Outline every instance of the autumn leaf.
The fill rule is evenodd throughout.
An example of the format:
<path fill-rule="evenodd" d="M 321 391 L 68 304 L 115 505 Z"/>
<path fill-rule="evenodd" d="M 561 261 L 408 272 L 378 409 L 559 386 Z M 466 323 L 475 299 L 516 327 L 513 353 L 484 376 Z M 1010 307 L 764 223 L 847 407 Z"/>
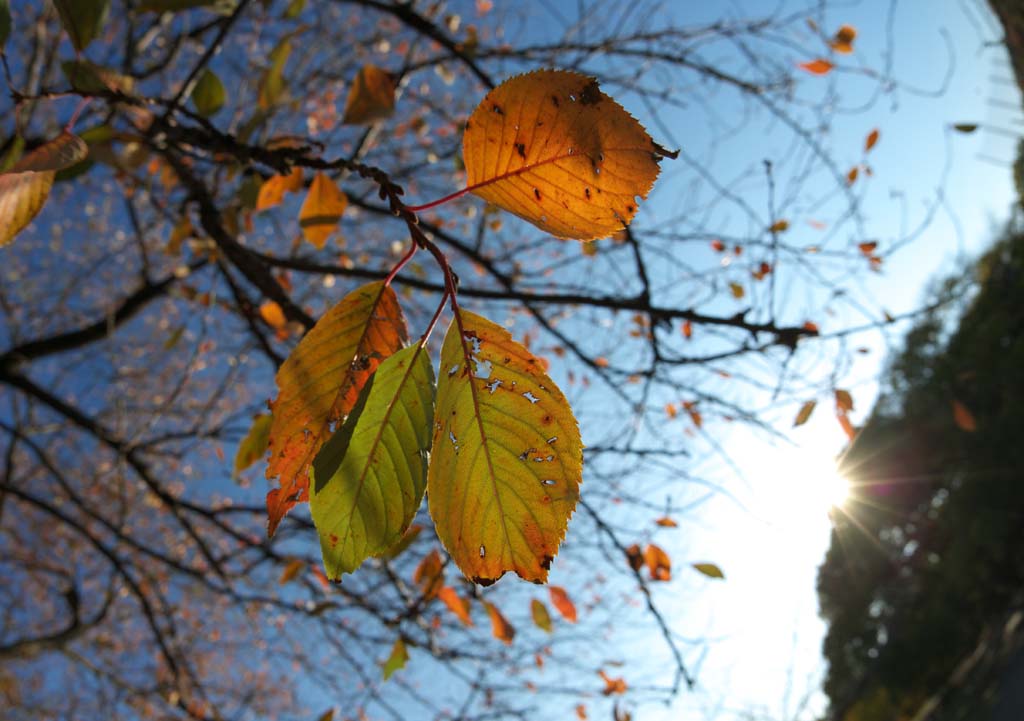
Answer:
<path fill-rule="evenodd" d="M 393 290 L 378 282 L 365 285 L 350 293 L 326 313 L 303 338 L 279 370 L 276 377 L 279 395 L 271 405 L 273 418 L 267 479 L 278 478 L 281 487 L 268 493 L 268 534 L 272 535 L 281 518 L 295 503 L 307 499 L 309 466 L 330 433 L 330 426 L 346 417 L 353 407 L 366 380 L 383 360 L 403 346 L 407 337 L 404 320 Z"/>
<path fill-rule="evenodd" d="M 420 506 L 426 486 L 427 461 L 430 448 L 433 410 L 433 369 L 426 350 L 416 343 L 395 353 L 383 361 L 361 390 L 360 397 L 345 421 L 323 446 L 313 462 L 310 473 L 310 511 L 319 535 L 327 576 L 333 580 L 358 568 L 367 557 L 384 554 L 401 539 Z"/>
<path fill-rule="evenodd" d="M 404 640 L 400 637 L 394 643 L 391 653 L 383 666 L 383 679 L 386 681 L 397 671 L 405 667 L 409 659 L 408 652 Z"/>
<path fill-rule="evenodd" d="M 388 72 L 376 66 L 368 64 L 360 68 L 347 97 L 343 120 L 344 124 L 370 124 L 388 118 L 393 114 L 395 105 L 395 86 L 393 78 Z"/>
<path fill-rule="evenodd" d="M 431 598 L 439 593 L 443 586 L 444 582 L 443 565 L 440 554 L 436 548 L 421 560 L 414 572 L 413 581 L 420 587 L 422 594 L 425 598 Z"/>
<path fill-rule="evenodd" d="M 851 421 L 849 419 L 848 415 L 844 411 L 837 409 L 836 416 L 841 427 L 849 440 L 853 440 L 856 436 L 857 432 Z"/>
<path fill-rule="evenodd" d="M 869 132 L 865 140 L 865 144 L 864 149 L 865 153 L 870 151 L 874 148 L 877 143 L 879 139 L 879 130 L 876 128 Z"/>
<path fill-rule="evenodd" d="M 958 132 L 965 134 L 970 134 L 974 132 L 978 129 L 979 125 L 976 123 L 956 123 L 952 125 L 952 128 Z"/>
<path fill-rule="evenodd" d="M 205 116 L 211 116 L 223 107 L 226 100 L 226 93 L 223 83 L 217 75 L 207 68 L 199 77 L 192 91 L 191 98 L 199 114 Z"/>
<path fill-rule="evenodd" d="M 853 166 L 848 172 L 846 176 L 846 180 L 848 185 L 854 184 L 858 177 L 859 173 L 859 166 Z"/>
<path fill-rule="evenodd" d="M 798 427 L 804 425 L 810 418 L 816 406 L 816 401 L 812 400 L 804 403 L 799 410 L 793 423 L 793 427 Z"/>
<path fill-rule="evenodd" d="M 639 571 L 644 566 L 644 555 L 638 544 L 631 544 L 625 551 L 628 565 L 635 571 Z"/>
<path fill-rule="evenodd" d="M 627 226 L 637 212 L 637 197 L 645 198 L 659 172 L 659 158 L 676 156 L 655 143 L 635 118 L 600 90 L 596 79 L 573 72 L 557 70 L 541 70 L 513 77 L 488 93 L 467 121 L 463 141 L 463 156 L 469 191 L 558 237 L 590 240 L 608 237 Z"/>
<path fill-rule="evenodd" d="M 775 222 L 770 226 L 769 225 L 768 231 L 772 233 L 776 233 L 783 232 L 789 229 L 789 224 L 788 220 L 783 219 Z"/>
<path fill-rule="evenodd" d="M 64 28 L 77 52 L 81 52 L 100 34 L 109 14 L 110 8 L 110 0 L 53 0 Z"/>
<path fill-rule="evenodd" d="M 587 721 L 587 711 L 586 706 L 582 704 L 578 704 L 575 708 L 575 712 L 577 717 L 580 721 Z"/>
<path fill-rule="evenodd" d="M 327 239 L 336 227 L 348 203 L 347 198 L 330 177 L 321 172 L 316 174 L 311 184 L 306 198 L 300 210 L 299 222 L 305 239 L 318 249 L 323 249 Z"/>
<path fill-rule="evenodd" d="M 832 49 L 838 53 L 847 54 L 852 53 L 853 49 L 852 43 L 857 34 L 856 30 L 853 26 L 843 24 L 837 31 L 829 44 Z"/>
<path fill-rule="evenodd" d="M 262 319 L 271 327 L 277 329 L 283 328 L 287 323 L 287 319 L 281 307 L 276 301 L 270 300 L 260 305 L 259 312 Z"/>
<path fill-rule="evenodd" d="M 437 596 L 452 613 L 456 615 L 465 626 L 474 626 L 470 613 L 470 600 L 459 596 L 453 587 L 445 586 L 438 591 Z"/>
<path fill-rule="evenodd" d="M 691 564 L 693 568 L 702 574 L 710 578 L 724 580 L 725 576 L 721 569 L 716 564 L 710 563 L 694 563 Z"/>
<path fill-rule="evenodd" d="M 684 337 L 689 341 L 692 337 L 693 330 L 692 326 L 692 322 L 689 320 L 685 320 L 682 326 L 682 333 Z"/>
<path fill-rule="evenodd" d="M 551 618 L 546 606 L 538 599 L 531 600 L 531 616 L 536 626 L 549 634 L 553 632 L 553 627 Z"/>
<path fill-rule="evenodd" d="M 675 520 L 667 516 L 657 518 L 654 523 L 660 527 L 671 528 L 677 528 L 678 524 Z"/>
<path fill-rule="evenodd" d="M 463 309 L 449 327 L 442 348 L 432 451 L 428 479 L 429 508 L 440 540 L 465 576 L 484 586 L 494 582 L 509 570 L 529 581 L 544 582 L 578 498 L 582 467 L 582 444 L 577 423 L 563 394 L 542 369 L 540 362 L 502 327 Z"/>
<path fill-rule="evenodd" d="M 296 192 L 302 188 L 303 176 L 302 169 L 294 166 L 288 175 L 274 175 L 264 181 L 259 190 L 256 203 L 256 210 L 260 211 L 278 205 L 282 200 L 285 192 Z"/>
<path fill-rule="evenodd" d="M 854 409 L 854 405 L 852 397 L 848 391 L 841 389 L 836 389 L 834 393 L 836 408 L 848 413 Z"/>
<path fill-rule="evenodd" d="M 305 568 L 306 564 L 302 559 L 292 559 L 285 567 L 278 581 L 279 585 L 285 585 L 291 581 Z"/>
<path fill-rule="evenodd" d="M 868 241 L 864 242 L 858 243 L 858 248 L 861 253 L 867 257 L 871 257 L 875 250 L 877 249 L 878 245 L 877 241 Z"/>
<path fill-rule="evenodd" d="M 282 99 L 285 89 L 284 69 L 292 51 L 292 46 L 290 38 L 286 37 L 279 42 L 271 52 L 269 57 L 270 65 L 264 73 L 260 81 L 257 100 L 259 108 L 263 110 L 268 110 L 275 105 Z"/>
<path fill-rule="evenodd" d="M 239 445 L 234 462 L 233 477 L 237 478 L 242 472 L 264 457 L 268 446 L 272 417 L 268 414 L 257 414 L 254 419 L 246 435 Z"/>
<path fill-rule="evenodd" d="M 403 535 L 401 539 L 384 553 L 381 557 L 390 560 L 396 558 L 408 548 L 424 530 L 423 526 L 419 524 L 412 524 Z"/>
<path fill-rule="evenodd" d="M 671 559 L 665 551 L 655 544 L 649 544 L 644 551 L 643 558 L 647 566 L 651 580 L 658 581 L 669 581 L 671 578 Z"/>
<path fill-rule="evenodd" d="M 75 135 L 65 132 L 53 140 L 37 148 L 20 159 L 6 172 L 0 174 L 0 218 L 4 219 L 0 230 L 0 247 L 5 246 L 34 219 L 46 202 L 57 171 L 73 166 L 86 158 L 88 151 L 86 144 Z"/>
<path fill-rule="evenodd" d="M 807 62 L 799 63 L 799 67 L 809 73 L 816 75 L 824 75 L 828 73 L 833 69 L 834 65 L 827 60 L 820 58 L 815 60 Z"/>
<path fill-rule="evenodd" d="M 957 427 L 966 432 L 975 432 L 977 428 L 977 424 L 974 416 L 968 408 L 964 404 L 959 401 L 954 399 L 952 402 L 953 415 L 954 421 Z"/>
<path fill-rule="evenodd" d="M 731 295 L 735 299 L 742 299 L 745 295 L 745 291 L 744 287 L 740 284 L 735 282 L 730 282 L 729 285 Z"/>
<path fill-rule="evenodd" d="M 623 694 L 627 691 L 628 687 L 624 679 L 620 677 L 614 678 L 609 677 L 603 669 L 598 671 L 598 674 L 604 682 L 605 686 L 601 693 L 606 696 Z"/>
<path fill-rule="evenodd" d="M 492 634 L 496 639 L 500 640 L 507 645 L 511 644 L 516 634 L 514 627 L 508 622 L 495 605 L 487 601 L 482 602 L 490 618 L 492 626 Z"/>

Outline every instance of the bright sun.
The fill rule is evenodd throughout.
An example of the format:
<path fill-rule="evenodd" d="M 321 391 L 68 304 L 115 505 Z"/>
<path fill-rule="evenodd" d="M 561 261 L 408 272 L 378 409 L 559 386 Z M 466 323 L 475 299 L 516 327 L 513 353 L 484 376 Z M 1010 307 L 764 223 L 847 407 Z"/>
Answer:
<path fill-rule="evenodd" d="M 795 526 L 814 524 L 826 516 L 831 509 L 842 507 L 849 497 L 849 482 L 838 473 L 836 461 L 830 456 L 805 448 L 786 448 L 767 453 L 751 474 L 760 513 L 770 522 Z"/>

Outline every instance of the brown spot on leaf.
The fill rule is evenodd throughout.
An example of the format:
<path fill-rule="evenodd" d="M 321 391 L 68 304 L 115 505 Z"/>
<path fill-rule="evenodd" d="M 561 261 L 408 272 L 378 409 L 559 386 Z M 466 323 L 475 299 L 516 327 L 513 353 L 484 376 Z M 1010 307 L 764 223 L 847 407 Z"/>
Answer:
<path fill-rule="evenodd" d="M 547 425 L 551 424 L 553 418 L 549 415 L 545 415 L 542 419 L 542 424 Z"/>
<path fill-rule="evenodd" d="M 472 578 L 472 582 L 481 586 L 486 587 L 494 584 L 498 579 L 494 578 L 490 578 L 482 577 L 477 576 Z"/>
<path fill-rule="evenodd" d="M 586 188 L 585 189 L 585 196 L 589 201 L 591 198 L 591 192 L 589 188 L 590 187 Z"/>
<path fill-rule="evenodd" d="M 504 111 L 503 110 L 499 105 L 495 103 L 496 104 L 492 104 L 492 111 L 497 114 L 500 115 L 504 115 Z"/>
<path fill-rule="evenodd" d="M 583 89 L 580 94 L 580 102 L 584 105 L 595 105 L 600 102 L 602 95 L 600 91 L 599 86 L 596 80 L 591 80 Z"/>
<path fill-rule="evenodd" d="M 560 107 L 560 103 L 558 97 L 555 95 L 551 95 L 551 99 L 553 103 L 556 108 Z"/>
<path fill-rule="evenodd" d="M 525 159 L 526 155 L 525 150 L 525 143 L 515 143 L 515 147 L 517 152 L 519 156 Z"/>
<path fill-rule="evenodd" d="M 538 188 L 534 188 L 533 190 L 535 197 L 538 202 L 542 199 L 541 193 Z"/>
<path fill-rule="evenodd" d="M 546 570 L 550 570 L 551 565 L 553 561 L 553 556 L 549 555 L 544 555 L 541 561 L 542 568 Z"/>

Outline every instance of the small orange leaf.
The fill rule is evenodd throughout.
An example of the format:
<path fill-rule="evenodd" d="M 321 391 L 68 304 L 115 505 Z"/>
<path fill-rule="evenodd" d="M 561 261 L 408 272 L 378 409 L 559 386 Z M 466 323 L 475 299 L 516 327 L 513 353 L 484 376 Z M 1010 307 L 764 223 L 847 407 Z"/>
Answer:
<path fill-rule="evenodd" d="M 649 544 L 644 551 L 643 557 L 650 574 L 651 580 L 658 581 L 667 581 L 671 579 L 671 562 L 670 558 L 666 552 L 658 546 L 654 544 Z"/>
<path fill-rule="evenodd" d="M 852 397 L 848 391 L 840 389 L 834 391 L 836 409 L 848 413 L 854 409 L 854 405 Z"/>
<path fill-rule="evenodd" d="M 377 66 L 366 64 L 359 70 L 347 97 L 343 120 L 344 124 L 371 124 L 389 117 L 393 114 L 395 105 L 395 86 L 393 76 Z"/>
<path fill-rule="evenodd" d="M 812 333 L 818 333 L 819 329 L 818 325 L 812 321 L 805 321 L 802 326 L 802 328 Z"/>
<path fill-rule="evenodd" d="M 724 244 L 720 239 L 716 239 L 711 242 L 711 246 L 714 251 L 719 252 L 723 252 L 725 248 Z"/>
<path fill-rule="evenodd" d="M 260 315 L 267 324 L 276 329 L 282 328 L 287 324 L 287 320 L 281 307 L 277 302 L 271 300 L 261 304 L 259 309 Z"/>
<path fill-rule="evenodd" d="M 413 580 L 421 589 L 424 598 L 431 598 L 438 594 L 444 583 L 443 564 L 439 551 L 435 548 L 421 560 L 414 572 Z"/>
<path fill-rule="evenodd" d="M 474 626 L 470 613 L 470 600 L 459 596 L 453 587 L 445 586 L 438 591 L 437 596 L 453 614 L 455 614 L 465 626 Z"/>
<path fill-rule="evenodd" d="M 278 581 L 279 585 L 283 585 L 294 579 L 303 569 L 306 565 L 306 562 L 301 559 L 293 559 L 285 567 Z"/>
<path fill-rule="evenodd" d="M 609 362 L 608 359 L 602 356 L 600 356 L 594 359 L 594 365 L 601 368 L 605 368 L 609 366 Z"/>
<path fill-rule="evenodd" d="M 865 142 L 864 151 L 867 152 L 871 151 L 873 147 L 878 143 L 880 133 L 877 128 L 871 131 L 866 137 Z"/>
<path fill-rule="evenodd" d="M 492 625 L 492 633 L 494 637 L 507 645 L 511 644 L 516 634 L 515 630 L 509 623 L 494 604 L 483 600 L 483 604 L 490 618 Z"/>
<path fill-rule="evenodd" d="M 798 412 L 794 421 L 793 427 L 798 427 L 806 423 L 810 418 L 816 406 L 816 401 L 812 400 L 804 403 Z"/>
<path fill-rule="evenodd" d="M 846 176 L 847 184 L 851 185 L 857 180 L 859 173 L 859 166 L 853 166 L 848 172 Z"/>
<path fill-rule="evenodd" d="M 837 31 L 829 44 L 832 49 L 839 53 L 848 54 L 854 50 L 852 44 L 857 34 L 856 30 L 853 26 L 843 24 Z"/>
<path fill-rule="evenodd" d="M 692 326 L 692 322 L 689 320 L 685 320 L 682 326 L 682 332 L 684 337 L 688 340 L 692 338 L 693 329 Z"/>
<path fill-rule="evenodd" d="M 673 419 L 677 417 L 677 409 L 675 405 L 671 403 L 665 404 L 665 411 L 668 418 Z"/>
<path fill-rule="evenodd" d="M 870 258 L 878 245 L 877 241 L 868 241 L 866 242 L 862 242 L 858 244 L 858 248 L 862 254 Z"/>
<path fill-rule="evenodd" d="M 623 678 L 610 678 L 603 669 L 598 671 L 598 675 L 601 677 L 605 684 L 605 688 L 602 690 L 602 694 L 606 696 L 624 694 L 628 687 Z"/>
<path fill-rule="evenodd" d="M 321 172 L 316 174 L 311 184 L 306 198 L 300 210 L 299 221 L 305 239 L 318 249 L 323 249 L 327 239 L 337 226 L 342 214 L 347 206 L 347 198 L 330 177 Z"/>
<path fill-rule="evenodd" d="M 952 402 L 954 421 L 958 428 L 966 432 L 975 432 L 977 428 L 977 424 L 974 416 L 966 406 L 959 401 L 954 399 Z"/>
<path fill-rule="evenodd" d="M 809 73 L 817 75 L 824 75 L 828 73 L 833 69 L 834 65 L 827 60 L 819 58 L 815 60 L 807 62 L 799 63 L 799 67 Z"/>
<path fill-rule="evenodd" d="M 644 556 L 638 544 L 633 544 L 625 550 L 628 565 L 635 571 L 637 571 L 644 566 Z"/>
<path fill-rule="evenodd" d="M 553 585 L 549 587 L 549 592 L 552 603 L 562 616 L 566 620 L 571 623 L 576 623 L 577 619 L 577 612 L 575 607 L 564 588 Z"/>
<path fill-rule="evenodd" d="M 729 285 L 731 295 L 736 299 L 742 299 L 745 295 L 745 291 L 742 285 L 738 283 L 734 282 L 730 282 Z"/>
<path fill-rule="evenodd" d="M 263 182 L 258 193 L 256 205 L 256 210 L 261 211 L 280 204 L 285 192 L 296 192 L 302 187 L 303 175 L 301 168 L 295 166 L 288 175 L 274 175 Z"/>
<path fill-rule="evenodd" d="M 678 527 L 678 523 L 674 520 L 667 516 L 656 519 L 655 523 L 659 526 L 669 528 L 674 528 Z"/>
<path fill-rule="evenodd" d="M 575 712 L 577 717 L 580 721 L 585 721 L 588 719 L 586 706 L 582 704 L 578 704 L 575 708 Z"/>
<path fill-rule="evenodd" d="M 775 233 L 782 232 L 788 230 L 789 226 L 788 220 L 783 219 L 775 222 L 768 228 L 769 232 Z"/>
<path fill-rule="evenodd" d="M 702 417 L 701 413 L 691 406 L 687 406 L 686 410 L 690 417 L 692 422 L 698 428 L 702 428 Z"/>

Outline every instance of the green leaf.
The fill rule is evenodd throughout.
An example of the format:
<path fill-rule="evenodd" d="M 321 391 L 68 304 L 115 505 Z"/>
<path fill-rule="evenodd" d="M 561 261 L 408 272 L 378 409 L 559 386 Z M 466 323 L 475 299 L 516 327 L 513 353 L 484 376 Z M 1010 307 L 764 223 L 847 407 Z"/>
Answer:
<path fill-rule="evenodd" d="M 53 0 L 61 19 L 63 27 L 68 34 L 75 49 L 81 52 L 100 34 L 109 14 L 110 8 L 110 0 Z"/>
<path fill-rule="evenodd" d="M 270 66 L 265 72 L 261 81 L 259 89 L 258 104 L 261 109 L 268 109 L 279 102 L 286 87 L 283 75 L 284 69 L 292 49 L 290 39 L 284 39 L 276 46 L 269 56 Z"/>
<path fill-rule="evenodd" d="M 409 659 L 408 653 L 403 638 L 398 638 L 393 647 L 390 655 L 383 667 L 383 679 L 386 681 L 397 671 L 405 667 Z"/>
<path fill-rule="evenodd" d="M 439 538 L 465 577 L 487 586 L 509 570 L 532 582 L 544 582 L 578 499 L 582 472 L 582 446 L 578 425 L 563 394 L 543 370 L 542 363 L 503 328 L 478 315 L 462 310 L 448 329 L 442 350 L 432 452 L 428 480 L 430 510 Z"/>
<path fill-rule="evenodd" d="M 553 629 L 551 618 L 546 606 L 538 599 L 531 600 L 531 614 L 534 622 L 537 627 L 548 633 L 552 633 Z"/>
<path fill-rule="evenodd" d="M 0 161 L 0 173 L 5 172 L 12 168 L 21 158 L 24 152 L 25 144 L 24 138 L 18 134 L 12 141 L 7 153 Z"/>
<path fill-rule="evenodd" d="M 211 116 L 221 109 L 226 100 L 226 92 L 222 82 L 216 74 L 207 68 L 202 74 L 194 87 L 191 97 L 198 113 L 203 116 Z"/>
<path fill-rule="evenodd" d="M 310 510 L 319 534 L 327 577 L 334 579 L 354 570 L 368 557 L 386 553 L 400 540 L 416 514 L 425 491 L 427 460 L 430 447 L 434 396 L 433 370 L 426 351 L 417 344 L 397 352 L 384 361 L 365 385 L 356 404 L 343 424 L 326 443 L 313 462 L 310 475 Z"/>
<path fill-rule="evenodd" d="M 300 15 L 306 4 L 305 0 L 292 0 L 284 12 L 283 17 L 285 19 L 293 19 Z"/>
<path fill-rule="evenodd" d="M 114 71 L 86 60 L 72 60 L 61 63 L 61 68 L 73 89 L 84 94 L 95 94 L 111 91 L 129 94 L 134 90 L 134 79 L 120 74 Z"/>
<path fill-rule="evenodd" d="M 239 446 L 235 456 L 233 477 L 237 478 L 241 473 L 263 457 L 267 451 L 272 418 L 271 414 L 257 414 L 249 430 Z M 184 327 L 175 332 L 180 334 Z"/>
<path fill-rule="evenodd" d="M 9 6 L 9 0 L 0 0 L 0 51 L 2 51 L 10 34 L 12 27 L 12 21 Z"/>
<path fill-rule="evenodd" d="M 725 577 L 723 572 L 716 564 L 710 563 L 695 563 L 691 564 L 693 568 L 702 574 L 710 578 L 717 579 L 724 579 Z"/>

